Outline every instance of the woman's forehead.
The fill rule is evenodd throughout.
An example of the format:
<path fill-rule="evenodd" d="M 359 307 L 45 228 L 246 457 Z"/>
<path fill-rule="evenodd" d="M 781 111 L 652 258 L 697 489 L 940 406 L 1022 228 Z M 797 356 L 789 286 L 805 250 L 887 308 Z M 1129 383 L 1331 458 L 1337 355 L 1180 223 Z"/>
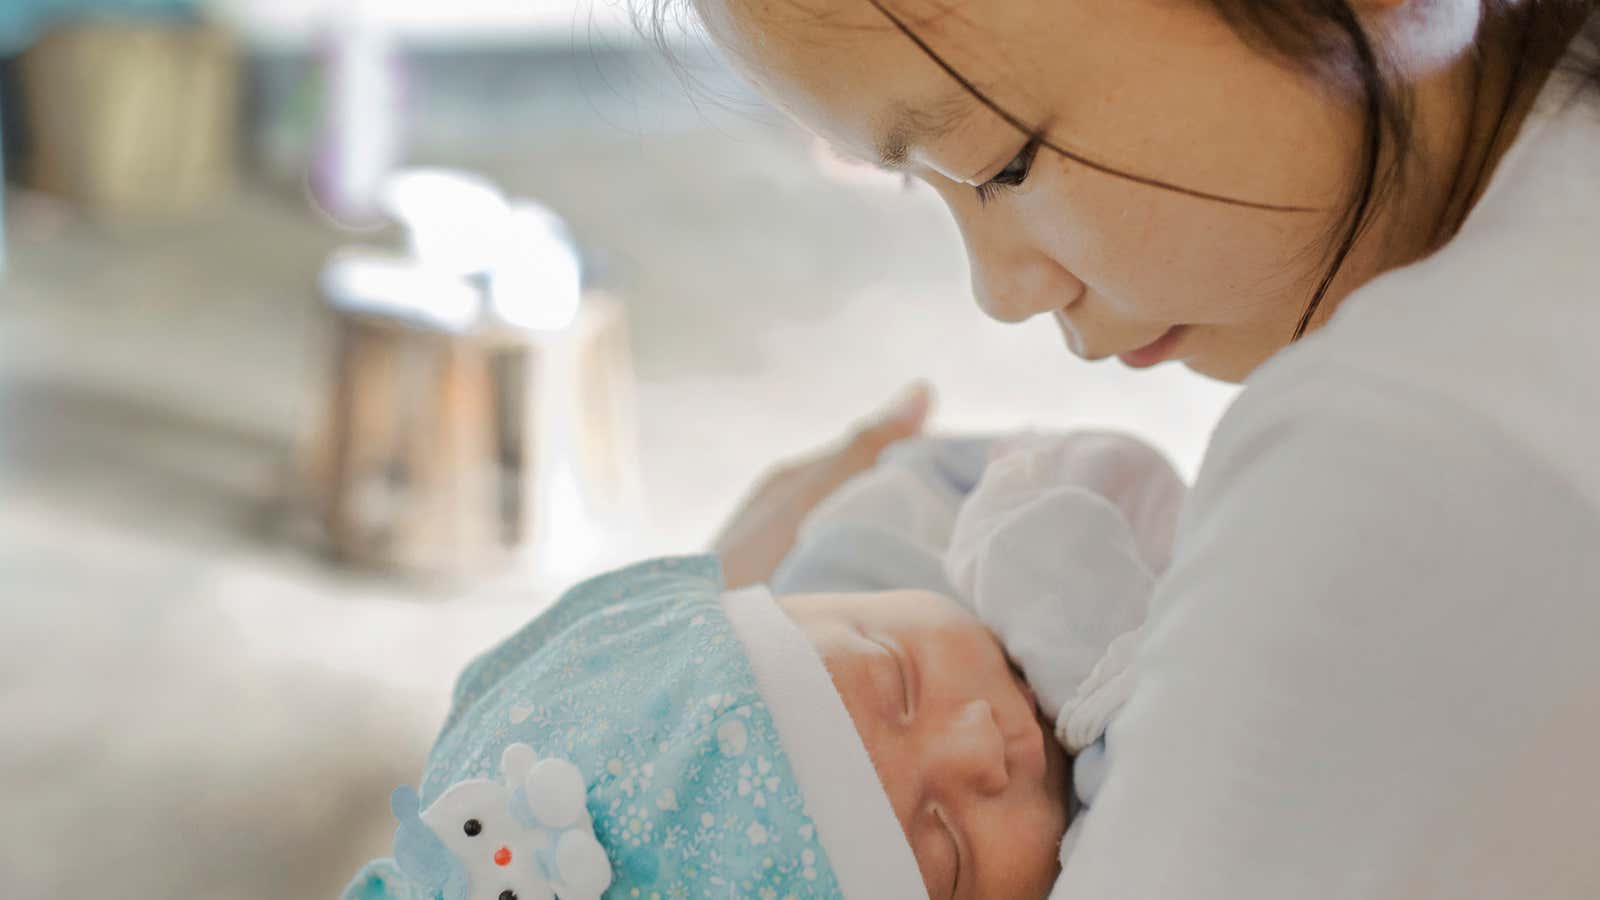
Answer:
<path fill-rule="evenodd" d="M 868 0 L 695 0 L 712 39 L 728 54 L 731 63 L 779 108 L 847 154 L 871 162 L 898 163 L 905 158 L 912 147 L 948 132 L 977 107 L 976 102 Z M 936 41 L 944 27 L 935 19 L 918 30 Z M 913 16 L 920 1 L 896 3 L 895 15 Z"/>

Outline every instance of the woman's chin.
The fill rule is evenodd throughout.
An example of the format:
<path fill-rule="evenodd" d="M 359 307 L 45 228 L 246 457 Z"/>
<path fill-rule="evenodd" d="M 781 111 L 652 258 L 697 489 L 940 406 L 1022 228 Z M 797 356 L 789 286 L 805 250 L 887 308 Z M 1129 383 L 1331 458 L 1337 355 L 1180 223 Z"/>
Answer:
<path fill-rule="evenodd" d="M 1270 354 L 1258 357 L 1229 354 L 1218 354 L 1206 353 L 1202 351 L 1178 360 L 1183 366 L 1200 375 L 1225 383 L 1236 384 L 1243 382 Z"/>

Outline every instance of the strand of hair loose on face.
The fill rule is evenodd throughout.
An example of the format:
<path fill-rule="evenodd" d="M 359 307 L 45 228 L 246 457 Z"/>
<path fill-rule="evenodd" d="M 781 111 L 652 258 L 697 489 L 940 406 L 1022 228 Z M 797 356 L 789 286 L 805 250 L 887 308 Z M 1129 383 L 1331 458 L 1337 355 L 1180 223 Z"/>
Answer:
<path fill-rule="evenodd" d="M 1363 179 L 1362 193 L 1351 221 L 1334 255 L 1332 264 L 1326 269 L 1310 302 L 1302 313 L 1290 341 L 1298 341 L 1306 333 L 1313 317 L 1363 229 L 1368 210 L 1375 192 L 1373 181 L 1376 177 L 1376 158 L 1380 148 L 1376 146 L 1381 140 L 1381 134 L 1374 128 L 1368 138 L 1367 152 L 1375 162 L 1369 164 L 1367 177 Z"/>
<path fill-rule="evenodd" d="M 1231 205 L 1275 212 L 1315 212 L 1315 208 L 1262 203 L 1243 200 L 1205 192 L 1118 170 L 1090 159 L 1060 146 L 1043 134 L 1004 109 L 946 61 L 902 20 L 879 0 L 866 0 L 876 9 L 900 32 L 913 43 L 942 70 L 984 106 L 1020 132 L 1038 141 L 1040 145 L 1086 167 L 1118 178 L 1200 199 Z"/>
<path fill-rule="evenodd" d="M 1349 4 L 1340 4 L 1342 15 L 1337 17 L 1351 42 L 1358 58 L 1366 97 L 1365 113 L 1367 124 L 1364 146 L 1364 173 L 1361 192 L 1344 235 L 1310 302 L 1302 313 L 1291 339 L 1291 344 L 1304 336 L 1320 304 L 1366 226 L 1368 214 L 1377 193 L 1376 184 L 1382 151 L 1383 93 L 1382 74 L 1373 48 Z"/>

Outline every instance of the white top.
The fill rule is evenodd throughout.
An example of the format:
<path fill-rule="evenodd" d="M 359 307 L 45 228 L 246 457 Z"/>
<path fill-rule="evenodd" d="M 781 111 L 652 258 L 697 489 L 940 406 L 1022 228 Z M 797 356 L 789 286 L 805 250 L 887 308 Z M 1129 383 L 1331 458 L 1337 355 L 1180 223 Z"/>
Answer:
<path fill-rule="evenodd" d="M 1216 900 L 1600 898 L 1600 767 L 1600 559 L 1600 100 L 1592 90 L 1572 103 L 1573 79 L 1556 76 L 1457 238 L 1431 258 L 1373 281 L 1345 303 L 1328 327 L 1260 368 L 1220 425 L 1178 526 L 1171 567 L 1157 586 L 1133 695 L 1107 733 L 1107 776 L 1061 879 L 1060 897 Z"/>

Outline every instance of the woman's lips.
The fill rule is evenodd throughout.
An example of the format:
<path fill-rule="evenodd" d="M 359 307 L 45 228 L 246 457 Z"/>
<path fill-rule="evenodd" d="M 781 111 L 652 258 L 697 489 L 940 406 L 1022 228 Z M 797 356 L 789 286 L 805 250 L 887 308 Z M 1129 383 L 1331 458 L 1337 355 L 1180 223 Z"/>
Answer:
<path fill-rule="evenodd" d="M 1186 332 L 1187 326 L 1174 326 L 1147 345 L 1119 354 L 1119 358 L 1126 366 L 1139 369 L 1151 367 L 1170 358 L 1178 343 Z"/>

